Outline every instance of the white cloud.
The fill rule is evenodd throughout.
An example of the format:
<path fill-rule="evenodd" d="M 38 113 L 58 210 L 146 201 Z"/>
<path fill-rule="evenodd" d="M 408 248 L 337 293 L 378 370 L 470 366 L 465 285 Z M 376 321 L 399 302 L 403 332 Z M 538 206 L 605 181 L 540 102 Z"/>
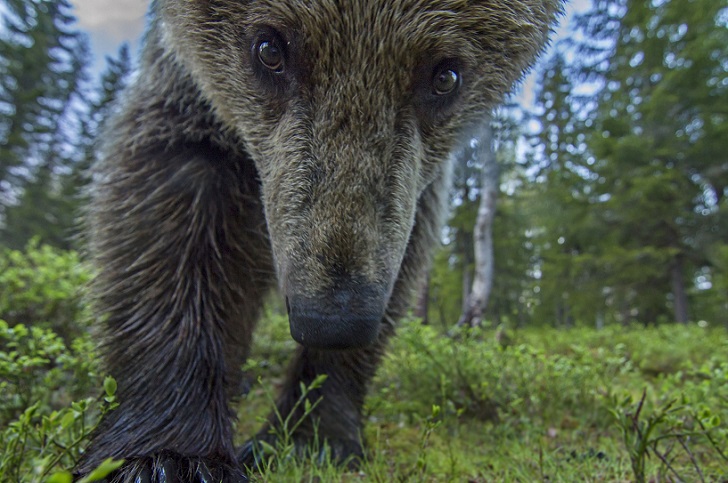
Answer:
<path fill-rule="evenodd" d="M 88 32 L 94 37 L 101 39 L 103 44 L 118 44 L 125 41 L 137 41 L 140 37 L 143 30 L 146 12 L 149 4 L 148 0 L 72 0 L 75 7 L 75 14 L 79 22 L 79 27 Z"/>
<path fill-rule="evenodd" d="M 74 7 L 74 14 L 78 20 L 78 27 L 89 34 L 94 54 L 94 70 L 101 70 L 104 64 L 103 59 L 105 55 L 114 55 L 121 43 L 126 42 L 133 46 L 131 51 L 135 53 L 145 25 L 145 17 L 149 4 L 149 0 L 72 0 Z"/>

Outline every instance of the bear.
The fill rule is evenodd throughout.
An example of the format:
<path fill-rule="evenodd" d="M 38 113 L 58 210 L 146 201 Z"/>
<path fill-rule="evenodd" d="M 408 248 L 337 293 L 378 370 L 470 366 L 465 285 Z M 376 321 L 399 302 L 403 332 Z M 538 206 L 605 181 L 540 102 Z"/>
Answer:
<path fill-rule="evenodd" d="M 110 478 L 111 482 L 245 481 L 244 467 L 254 461 L 258 441 L 269 438 L 275 417 L 239 451 L 233 446 L 233 412 L 230 405 L 241 392 L 242 372 L 263 302 L 276 286 L 285 299 L 291 335 L 298 344 L 276 409 L 285 417 L 291 413 L 304 385 L 325 373 L 328 379 L 309 396 L 320 403 L 293 436 L 301 449 L 312 443 L 314 431 L 337 462 L 362 457 L 362 408 L 367 390 L 398 319 L 404 316 L 439 239 L 448 195 L 451 156 L 535 61 L 562 10 L 559 0 L 156 0 L 151 3 L 139 69 L 102 134 L 87 209 L 88 252 L 97 272 L 90 290 L 100 329 L 99 348 L 107 371 L 118 381 L 118 407 L 103 417 L 75 471 L 84 476 L 109 456 L 126 460 Z"/>

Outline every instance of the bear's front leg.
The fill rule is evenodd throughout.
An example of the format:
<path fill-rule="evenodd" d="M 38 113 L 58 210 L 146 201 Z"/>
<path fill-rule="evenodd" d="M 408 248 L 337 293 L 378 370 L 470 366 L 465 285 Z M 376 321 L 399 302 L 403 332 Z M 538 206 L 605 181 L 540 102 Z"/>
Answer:
<path fill-rule="evenodd" d="M 276 405 L 277 409 L 269 418 L 268 423 L 240 450 L 240 464 L 249 469 L 256 469 L 267 456 L 260 441 L 264 441 L 274 447 L 280 443 L 282 432 L 296 427 L 294 434 L 289 434 L 299 456 L 307 456 L 309 451 L 318 454 L 318 459 L 330 458 L 334 463 L 356 467 L 364 456 L 362 440 L 362 410 L 368 384 L 374 375 L 382 353 L 381 349 L 390 330 L 385 330 L 386 334 L 381 334 L 380 341 L 367 349 L 344 351 L 329 351 L 300 348 L 290 365 L 289 373 Z M 320 387 L 307 393 L 306 398 L 312 405 L 317 404 L 309 415 L 304 415 L 306 405 L 297 403 L 302 397 L 301 384 L 307 387 L 320 375 L 326 374 L 326 379 Z M 281 422 L 290 416 L 289 428 L 281 428 Z"/>
<path fill-rule="evenodd" d="M 102 353 L 108 372 L 117 379 L 119 407 L 105 415 L 76 471 L 84 476 L 108 456 L 127 461 L 110 480 L 118 482 L 175 482 L 242 481 L 244 477 L 235 458 L 232 440 L 233 415 L 227 402 L 239 394 L 240 368 L 248 351 L 252 328 L 273 273 L 262 208 L 258 201 L 256 178 L 246 160 L 231 156 L 209 144 L 175 147 L 103 161 L 90 210 L 91 250 L 99 273 L 92 288 L 103 331 Z"/>
<path fill-rule="evenodd" d="M 254 438 L 244 445 L 239 454 L 240 463 L 247 468 L 256 468 L 267 456 L 258 441 L 263 440 L 275 447 L 281 431 L 280 420 L 290 416 L 294 423 L 303 417 L 304 407 L 295 403 L 301 398 L 301 384 L 307 387 L 320 375 L 325 374 L 327 378 L 321 387 L 310 392 L 306 397 L 311 403 L 320 402 L 291 436 L 300 456 L 309 451 L 317 452 L 320 458 L 328 458 L 337 463 L 355 467 L 365 455 L 362 438 L 363 420 L 363 409 L 368 387 L 385 352 L 388 339 L 394 334 L 396 321 L 407 313 L 413 294 L 429 264 L 433 248 L 439 243 L 440 223 L 442 216 L 443 198 L 447 196 L 446 177 L 442 176 L 429 186 L 419 201 L 415 223 L 399 273 L 375 342 L 369 347 L 347 350 L 322 350 L 300 347 L 290 365 L 287 377 L 277 403 L 277 409 Z"/>

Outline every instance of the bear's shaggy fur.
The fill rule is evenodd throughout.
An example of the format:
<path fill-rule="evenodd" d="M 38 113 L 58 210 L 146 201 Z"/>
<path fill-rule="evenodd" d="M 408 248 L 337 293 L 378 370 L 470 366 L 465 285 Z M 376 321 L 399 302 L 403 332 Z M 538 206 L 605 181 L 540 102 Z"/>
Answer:
<path fill-rule="evenodd" d="M 140 70 L 106 129 L 97 166 L 88 217 L 90 250 L 99 272 L 92 289 L 104 336 L 102 350 L 107 370 L 117 379 L 120 406 L 104 418 L 77 470 L 83 475 L 107 457 L 127 459 L 115 481 L 243 481 L 242 464 L 252 462 L 252 443 L 238 455 L 233 447 L 231 399 L 240 393 L 241 370 L 263 299 L 276 280 L 287 301 L 292 336 L 300 343 L 277 407 L 285 417 L 300 394 L 300 387 L 324 372 L 329 378 L 312 398 L 324 397 L 311 418 L 294 436 L 302 447 L 310 442 L 314 424 L 337 460 L 361 455 L 361 411 L 367 388 L 395 322 L 404 313 L 438 239 L 447 192 L 450 153 L 467 137 L 533 62 L 560 10 L 560 0 L 155 0 L 152 5 Z M 270 438 L 265 427 L 257 438 Z"/>

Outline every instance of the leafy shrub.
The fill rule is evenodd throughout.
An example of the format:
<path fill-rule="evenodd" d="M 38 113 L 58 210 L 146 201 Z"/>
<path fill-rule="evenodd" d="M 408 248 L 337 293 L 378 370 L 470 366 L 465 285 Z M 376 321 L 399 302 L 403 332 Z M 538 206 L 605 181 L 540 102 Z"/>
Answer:
<path fill-rule="evenodd" d="M 601 349 L 618 347 L 633 366 L 649 377 L 653 377 L 690 369 L 703 364 L 715 354 L 728 354 L 728 337 L 724 328 L 703 326 L 695 324 L 666 324 L 655 327 L 629 326 L 609 326 L 599 330 L 587 328 L 574 328 L 566 330 L 547 328 L 536 330 L 518 331 L 518 336 L 523 342 L 550 353 L 556 353 L 571 356 L 577 347 L 595 352 Z"/>
<path fill-rule="evenodd" d="M 97 372 L 97 364 L 89 337 L 85 335 L 76 339 L 69 345 L 51 330 L 19 324 L 12 327 L 0 319 L 0 391 L 0 427 L 3 451 L 0 460 L 0 481 L 42 481 L 54 474 L 52 481 L 64 482 L 70 480 L 68 469 L 74 466 L 87 439 L 103 413 L 115 407 L 115 382 L 109 378 L 104 383 L 106 397 L 99 400 L 87 396 L 102 383 Z M 102 467 L 97 475 L 106 474 L 115 466 L 110 463 Z"/>
<path fill-rule="evenodd" d="M 23 324 L 52 329 L 68 342 L 87 329 L 88 313 L 83 300 L 82 291 L 90 279 L 90 271 L 81 261 L 79 255 L 73 251 L 65 251 L 45 245 L 40 246 L 36 240 L 32 240 L 24 251 L 5 249 L 0 252 L 0 317 L 10 325 Z"/>
<path fill-rule="evenodd" d="M 97 365 L 92 343 L 87 335 L 75 339 L 69 346 L 51 330 L 38 327 L 27 327 L 21 323 L 11 328 L 5 321 L 0 320 L 0 387 L 0 427 L 17 417 L 33 404 L 38 411 L 45 412 L 66 406 L 74 399 L 88 395 L 91 389 L 98 386 L 100 382 L 97 373 Z"/>
<path fill-rule="evenodd" d="M 0 463 L 0 481 L 50 481 L 60 483 L 72 480 L 68 471 L 76 462 L 89 435 L 99 420 L 102 413 L 114 407 L 115 382 L 108 380 L 105 384 L 106 397 L 98 400 L 89 396 L 101 386 L 94 349 L 88 333 L 88 313 L 83 301 L 82 290 L 91 276 L 76 253 L 39 245 L 33 240 L 24 252 L 6 249 L 0 252 L 0 433 L 2 437 Z M 108 473 L 116 463 L 103 464 L 96 476 Z"/>
<path fill-rule="evenodd" d="M 519 344 L 505 347 L 479 329 L 468 330 L 455 339 L 443 336 L 431 327 L 411 322 L 405 324 L 393 346 L 384 369 L 378 379 L 382 396 L 373 395 L 371 405 L 381 404 L 386 400 L 408 401 L 396 409 L 414 414 L 426 414 L 433 405 L 440 405 L 445 413 L 486 420 L 499 421 L 503 424 L 559 423 L 564 414 L 578 414 L 595 422 L 608 420 L 608 412 L 597 403 L 605 394 L 609 394 L 614 378 L 631 368 L 621 351 L 592 351 L 575 347 L 571 356 L 550 354 L 527 344 Z"/>
<path fill-rule="evenodd" d="M 88 398 L 74 402 L 59 411 L 42 411 L 39 402 L 28 407 L 16 421 L 11 422 L 2 434 L 3 452 L 0 458 L 0 481 L 14 481 L 19 483 L 41 481 L 48 481 L 54 483 L 70 483 L 72 479 L 70 471 L 75 465 L 81 455 L 82 445 L 86 441 L 104 413 L 114 408 L 117 404 L 115 400 L 116 382 L 111 378 L 107 378 L 104 383 L 106 396 L 102 399 Z M 98 481 L 117 468 L 122 462 L 108 459 L 81 482 Z"/>

